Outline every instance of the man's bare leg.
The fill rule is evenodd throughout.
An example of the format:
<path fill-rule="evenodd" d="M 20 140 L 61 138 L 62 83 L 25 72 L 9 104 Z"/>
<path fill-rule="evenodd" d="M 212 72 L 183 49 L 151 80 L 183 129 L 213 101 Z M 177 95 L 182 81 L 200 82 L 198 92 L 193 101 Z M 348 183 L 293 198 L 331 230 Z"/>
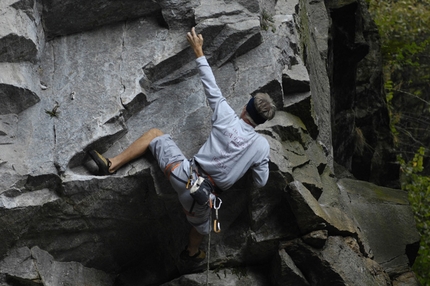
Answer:
<path fill-rule="evenodd" d="M 188 250 L 190 256 L 192 256 L 198 253 L 199 251 L 199 247 L 203 239 L 204 235 L 200 234 L 194 227 L 192 227 L 189 236 L 189 241 L 187 250 Z"/>
<path fill-rule="evenodd" d="M 129 146 L 129 147 L 115 157 L 109 159 L 111 163 L 109 170 L 112 173 L 116 171 L 125 164 L 143 155 L 147 150 L 151 141 L 156 138 L 164 134 L 162 131 L 156 128 L 153 128 L 146 132 Z"/>

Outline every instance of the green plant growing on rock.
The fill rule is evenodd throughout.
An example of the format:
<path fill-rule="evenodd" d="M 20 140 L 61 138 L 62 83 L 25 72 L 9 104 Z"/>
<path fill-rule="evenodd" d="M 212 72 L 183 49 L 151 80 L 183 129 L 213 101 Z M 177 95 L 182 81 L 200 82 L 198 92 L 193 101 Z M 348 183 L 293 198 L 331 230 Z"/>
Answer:
<path fill-rule="evenodd" d="M 271 29 L 271 31 L 274 32 L 276 31 L 276 28 L 274 24 L 274 20 L 272 15 L 265 10 L 264 9 L 261 13 L 260 18 L 260 26 L 264 31 L 268 31 L 270 27 Z"/>
<path fill-rule="evenodd" d="M 56 117 L 58 117 L 59 113 L 58 108 L 61 106 L 58 103 L 57 101 L 53 109 L 51 110 L 45 110 L 45 113 L 49 115 L 51 118 Z"/>
<path fill-rule="evenodd" d="M 223 270 L 224 278 L 227 276 L 226 269 L 225 270 L 225 265 L 221 263 L 222 264 L 220 264 L 215 268 L 214 272 L 221 281 L 222 277 L 218 274 L 222 271 L 220 270 Z"/>
<path fill-rule="evenodd" d="M 232 272 L 234 274 L 237 276 L 239 280 L 242 278 L 247 276 L 247 269 L 243 267 L 237 267 L 239 268 L 234 268 Z"/>
<path fill-rule="evenodd" d="M 237 276 L 239 280 L 242 278 L 247 276 L 247 269 L 244 267 L 235 267 L 237 268 L 233 268 L 231 271 L 232 274 Z M 227 276 L 227 269 L 226 269 L 224 264 L 219 264 L 221 265 L 218 265 L 214 272 L 217 276 L 219 279 L 223 279 L 221 275 L 219 274 L 222 272 L 225 279 Z"/>
<path fill-rule="evenodd" d="M 413 210 L 418 230 L 421 236 L 421 241 L 418 256 L 413 266 L 413 269 L 417 274 L 421 284 L 426 286 L 430 285 L 430 274 L 428 270 L 430 269 L 430 251 L 429 247 L 430 243 L 430 177 L 421 175 L 423 169 L 423 161 L 425 153 L 425 150 L 422 146 L 411 161 L 407 162 L 400 156 L 397 158 L 401 165 L 402 177 L 402 189 L 408 191 L 408 197 Z"/>

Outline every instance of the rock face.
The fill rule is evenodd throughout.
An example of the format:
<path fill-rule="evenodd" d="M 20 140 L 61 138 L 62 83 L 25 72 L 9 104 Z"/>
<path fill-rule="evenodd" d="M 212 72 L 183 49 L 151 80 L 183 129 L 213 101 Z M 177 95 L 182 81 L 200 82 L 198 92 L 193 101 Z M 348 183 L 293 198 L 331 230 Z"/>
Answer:
<path fill-rule="evenodd" d="M 419 239 L 405 193 L 393 187 L 397 175 L 392 164 L 386 112 L 381 89 L 381 70 L 377 32 L 362 0 L 327 3 L 320 1 L 195 1 L 138 1 L 2 0 L 0 7 L 0 279 L 1 285 L 200 285 L 209 280 L 211 285 L 390 285 L 401 281 L 402 285 L 419 285 L 410 269 L 416 255 Z M 256 128 L 271 145 L 270 180 L 263 189 L 254 189 L 246 176 L 220 196 L 223 202 L 220 212 L 221 233 L 206 237 L 202 245 L 210 254 L 208 272 L 205 263 L 190 266 L 179 260 L 179 254 L 187 243 L 189 227 L 175 194 L 151 154 L 146 154 L 109 177 L 97 176 L 95 167 L 85 152 L 96 148 L 108 157 L 115 155 L 153 126 L 171 135 L 187 157 L 194 155 L 208 136 L 211 116 L 195 66 L 194 57 L 184 37 L 192 25 L 205 37 L 204 50 L 223 94 L 238 113 L 253 93 L 269 92 L 279 108 L 275 118 Z"/>

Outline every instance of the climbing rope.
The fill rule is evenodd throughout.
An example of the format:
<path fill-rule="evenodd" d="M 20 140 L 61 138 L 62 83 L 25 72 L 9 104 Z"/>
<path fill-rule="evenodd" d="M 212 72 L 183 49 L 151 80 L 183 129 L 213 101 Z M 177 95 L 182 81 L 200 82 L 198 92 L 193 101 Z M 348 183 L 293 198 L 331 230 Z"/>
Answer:
<path fill-rule="evenodd" d="M 206 281 L 206 285 L 208 286 L 209 284 L 209 278 L 210 260 L 210 254 L 211 236 L 211 229 L 209 232 L 208 238 L 207 255 L 207 260 Z M 212 220 L 212 208 L 210 211 L 210 223 Z M 212 200 L 212 194 L 210 199 Z M 209 227 L 211 227 L 210 225 Z"/>

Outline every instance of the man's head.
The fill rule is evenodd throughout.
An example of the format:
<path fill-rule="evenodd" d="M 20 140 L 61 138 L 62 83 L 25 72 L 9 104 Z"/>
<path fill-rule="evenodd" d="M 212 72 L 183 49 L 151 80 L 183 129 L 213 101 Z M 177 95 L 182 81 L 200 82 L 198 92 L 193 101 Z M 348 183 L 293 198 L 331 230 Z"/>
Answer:
<path fill-rule="evenodd" d="M 266 93 L 258 93 L 252 98 L 251 98 L 243 110 L 241 117 L 243 119 L 253 126 L 256 126 L 263 123 L 267 120 L 271 120 L 274 116 L 276 111 L 276 107 L 271 97 Z"/>

